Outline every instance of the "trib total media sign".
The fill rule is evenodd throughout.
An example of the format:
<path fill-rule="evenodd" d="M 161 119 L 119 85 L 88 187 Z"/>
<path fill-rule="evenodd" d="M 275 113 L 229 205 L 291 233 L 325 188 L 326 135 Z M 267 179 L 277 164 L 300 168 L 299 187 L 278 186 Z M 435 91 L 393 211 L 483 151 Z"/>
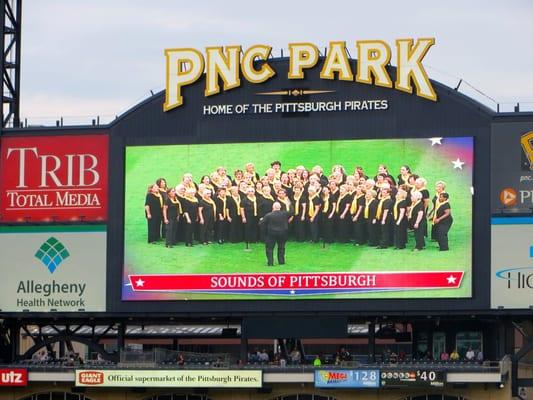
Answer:
<path fill-rule="evenodd" d="M 241 74 L 248 83 L 259 84 L 267 81 L 276 75 L 276 71 L 268 62 L 273 47 L 266 45 L 255 45 L 243 51 L 242 46 L 210 47 L 205 48 L 205 56 L 198 50 L 191 48 L 165 49 L 166 63 L 166 96 L 163 110 L 168 111 L 184 104 L 182 88 L 197 82 L 205 71 L 205 96 L 211 96 L 221 92 L 219 80 L 223 80 L 223 89 L 227 91 L 241 86 Z M 392 88 L 409 93 L 416 91 L 416 95 L 433 101 L 437 101 L 437 96 L 422 65 L 422 61 L 429 49 L 436 41 L 432 38 L 420 38 L 415 41 L 411 39 L 396 39 L 397 71 L 394 83 L 386 68 L 391 60 L 392 51 L 388 44 L 380 40 L 364 40 L 356 42 L 357 66 L 354 68 L 349 58 L 346 41 L 330 42 L 320 70 L 320 78 L 330 80 L 335 79 Z M 289 62 L 288 79 L 305 79 L 306 70 L 314 68 L 319 62 L 320 52 L 317 46 L 311 43 L 293 43 L 289 46 Z"/>
<path fill-rule="evenodd" d="M 1 149 L 0 164 L 0 223 L 23 223 L 77 221 L 83 222 L 94 221 L 105 221 L 107 217 L 107 183 L 108 139 L 107 135 L 66 135 L 60 136 L 2 137 L 0 145 Z"/>

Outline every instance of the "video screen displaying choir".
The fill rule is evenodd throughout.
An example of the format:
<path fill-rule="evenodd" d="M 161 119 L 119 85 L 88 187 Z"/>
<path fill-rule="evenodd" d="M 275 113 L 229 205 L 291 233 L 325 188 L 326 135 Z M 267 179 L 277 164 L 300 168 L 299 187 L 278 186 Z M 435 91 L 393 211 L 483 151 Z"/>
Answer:
<path fill-rule="evenodd" d="M 448 251 L 448 234 L 453 222 L 445 181 L 434 182 L 435 193 L 431 198 L 426 179 L 417 175 L 405 164 L 395 178 L 384 165 L 379 165 L 376 173 L 368 175 L 359 165 L 350 175 L 342 165 L 335 165 L 327 176 L 319 165 L 308 170 L 301 165 L 283 172 L 281 162 L 274 161 L 264 175 L 260 177 L 252 163 L 246 164 L 243 170 L 237 169 L 230 177 L 224 167 L 219 167 L 215 172 L 201 177 L 197 182 L 189 172 L 184 174 L 181 182 L 174 187 L 168 187 L 166 179 L 160 178 L 148 188 L 145 204 L 145 214 L 148 224 L 148 243 L 164 242 L 169 248 L 181 242 L 190 247 L 197 243 L 205 245 L 212 243 L 254 243 L 265 239 L 259 223 L 262 217 L 272 210 L 273 203 L 278 200 L 290 215 L 290 240 L 330 243 L 352 243 L 357 246 L 371 246 L 379 248 L 405 249 L 409 244 L 416 251 L 424 250 L 427 236 L 438 243 L 440 251 Z"/>

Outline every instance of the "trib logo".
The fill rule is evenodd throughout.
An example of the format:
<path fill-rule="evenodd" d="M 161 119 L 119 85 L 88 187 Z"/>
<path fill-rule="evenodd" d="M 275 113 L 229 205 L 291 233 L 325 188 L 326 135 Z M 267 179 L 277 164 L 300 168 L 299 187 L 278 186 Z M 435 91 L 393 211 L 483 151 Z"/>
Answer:
<path fill-rule="evenodd" d="M 514 206 L 517 204 L 517 191 L 512 188 L 504 188 L 500 193 L 500 201 L 505 207 L 509 207 Z"/>
<path fill-rule="evenodd" d="M 28 382 L 27 373 L 27 369 L 0 369 L 0 386 L 26 386 Z"/>
<path fill-rule="evenodd" d="M 29 187 L 26 183 L 26 164 L 34 159 L 39 160 L 40 169 L 40 183 L 39 188 L 47 188 L 54 185 L 57 187 L 85 187 L 97 185 L 101 177 L 97 171 L 98 161 L 97 157 L 92 154 L 66 154 L 63 159 L 55 155 L 49 154 L 39 154 L 37 146 L 30 148 L 7 148 L 7 159 L 18 156 L 19 164 L 19 169 L 17 189 Z M 62 170 L 66 176 L 62 182 L 58 175 Z M 89 175 L 89 179 L 86 179 L 86 175 Z M 34 170 L 30 173 L 34 174 Z M 50 182 L 54 183 L 51 186 Z"/>

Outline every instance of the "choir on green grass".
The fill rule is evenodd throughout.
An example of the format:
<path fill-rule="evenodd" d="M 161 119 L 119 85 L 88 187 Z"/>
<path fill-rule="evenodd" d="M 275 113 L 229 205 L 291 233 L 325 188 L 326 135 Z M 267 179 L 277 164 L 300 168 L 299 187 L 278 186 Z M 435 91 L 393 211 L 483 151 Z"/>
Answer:
<path fill-rule="evenodd" d="M 390 173 L 385 165 L 379 165 L 375 174 L 368 174 L 358 165 L 351 174 L 341 165 L 334 166 L 328 176 L 318 164 L 310 170 L 301 165 L 283 172 L 280 161 L 274 161 L 262 176 L 256 172 L 253 162 L 246 164 L 242 170 L 237 168 L 230 177 L 224 167 L 197 179 L 187 172 L 175 187 L 168 187 L 166 179 L 160 178 L 148 188 L 145 204 L 145 214 L 148 224 L 148 243 L 164 242 L 168 248 L 181 243 L 190 247 L 197 243 L 206 245 L 215 242 L 220 244 L 241 242 L 254 243 L 265 238 L 258 222 L 271 210 L 273 203 L 277 201 L 290 213 L 290 238 L 298 242 L 351 243 L 357 246 L 371 246 L 383 249 L 389 248 L 404 249 L 408 246 L 417 251 L 424 250 L 428 236 L 437 242 L 441 251 L 448 250 L 448 233 L 453 221 L 450 204 L 445 181 L 434 182 L 434 195 L 431 196 L 426 179 L 412 172 L 407 165 L 401 167 L 396 178 Z"/>

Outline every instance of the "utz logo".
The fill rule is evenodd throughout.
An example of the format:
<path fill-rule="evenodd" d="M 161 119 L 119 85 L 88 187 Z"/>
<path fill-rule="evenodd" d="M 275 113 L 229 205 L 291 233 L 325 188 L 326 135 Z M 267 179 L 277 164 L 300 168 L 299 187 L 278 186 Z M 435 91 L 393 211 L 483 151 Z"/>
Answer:
<path fill-rule="evenodd" d="M 70 256 L 70 254 L 66 248 L 59 240 L 54 237 L 51 237 L 43 243 L 40 247 L 35 254 L 35 257 L 42 262 L 43 266 L 44 265 L 52 274 L 62 262 Z"/>
<path fill-rule="evenodd" d="M 90 385 L 96 385 L 103 384 L 104 382 L 104 374 L 103 372 L 95 371 L 82 371 L 84 372 L 79 372 L 78 378 L 79 382 L 79 384 Z"/>
<path fill-rule="evenodd" d="M 0 386 L 26 386 L 28 381 L 28 375 L 26 369 L 0 369 Z"/>
<path fill-rule="evenodd" d="M 344 372 L 324 371 L 320 371 L 320 375 L 323 381 L 328 384 L 338 383 L 343 382 L 347 382 L 348 380 L 348 374 Z"/>

